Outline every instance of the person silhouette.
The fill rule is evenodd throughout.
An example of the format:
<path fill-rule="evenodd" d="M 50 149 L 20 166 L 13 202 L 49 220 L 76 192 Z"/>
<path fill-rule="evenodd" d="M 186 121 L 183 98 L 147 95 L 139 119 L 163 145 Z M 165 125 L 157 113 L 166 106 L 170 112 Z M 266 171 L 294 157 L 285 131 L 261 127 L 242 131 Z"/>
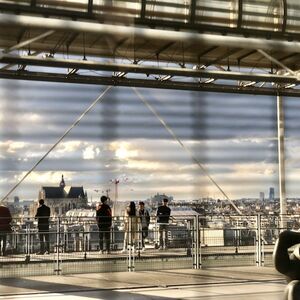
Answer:
<path fill-rule="evenodd" d="M 284 300 L 300 300 L 300 244 L 300 231 L 285 230 L 279 234 L 279 237 L 276 242 L 273 253 L 274 267 L 275 265 L 276 270 L 285 276 L 287 280 L 288 284 L 285 290 L 284 295 Z M 295 246 L 294 250 L 290 255 L 288 249 Z"/>

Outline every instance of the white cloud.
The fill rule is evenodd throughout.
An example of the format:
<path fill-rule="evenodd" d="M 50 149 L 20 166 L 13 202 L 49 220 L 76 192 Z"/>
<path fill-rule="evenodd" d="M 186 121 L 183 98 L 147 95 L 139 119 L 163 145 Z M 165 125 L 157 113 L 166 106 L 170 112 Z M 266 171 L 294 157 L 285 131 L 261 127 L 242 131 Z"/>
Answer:
<path fill-rule="evenodd" d="M 60 143 L 55 151 L 59 153 L 68 153 L 73 152 L 79 149 L 82 144 L 82 142 L 80 141 L 68 141 L 66 142 L 62 142 Z"/>
<path fill-rule="evenodd" d="M 28 120 L 26 121 L 28 122 L 35 123 L 40 122 L 44 119 L 41 116 L 41 115 L 34 113 L 28 113 L 24 115 L 24 119 Z"/>
<path fill-rule="evenodd" d="M 5 146 L 7 147 L 6 151 L 9 153 L 16 153 L 16 152 L 21 150 L 25 148 L 27 144 L 24 142 L 8 141 L 6 143 L 5 141 Z"/>
<path fill-rule="evenodd" d="M 82 153 L 83 159 L 87 160 L 91 160 L 96 158 L 100 153 L 100 149 L 99 148 L 94 146 L 95 145 L 90 145 L 88 146 L 84 149 L 83 149 Z"/>
<path fill-rule="evenodd" d="M 62 172 L 53 172 L 55 171 L 43 172 L 34 171 L 30 173 L 30 175 L 25 180 L 29 180 L 31 184 L 37 184 L 51 186 L 51 185 L 56 186 L 58 186 L 61 179 Z M 63 172 L 65 178 L 67 178 L 69 182 L 71 182 L 73 178 L 74 174 L 73 172 Z M 14 179 L 18 181 L 19 181 L 23 178 L 26 173 L 27 172 L 22 172 L 14 175 Z M 67 184 L 70 185 L 70 183 Z"/>
<path fill-rule="evenodd" d="M 132 143 L 122 141 L 120 142 L 114 142 L 110 143 L 109 148 L 110 150 L 115 152 L 115 155 L 118 159 L 123 160 L 127 160 L 138 156 L 138 151 Z"/>

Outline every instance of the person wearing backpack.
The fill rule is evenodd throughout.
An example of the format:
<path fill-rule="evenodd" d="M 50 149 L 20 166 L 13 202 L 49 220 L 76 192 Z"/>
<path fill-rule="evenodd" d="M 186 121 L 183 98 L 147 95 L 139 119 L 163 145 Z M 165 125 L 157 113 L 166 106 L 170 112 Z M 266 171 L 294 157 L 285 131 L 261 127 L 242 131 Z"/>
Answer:
<path fill-rule="evenodd" d="M 101 204 L 96 211 L 97 224 L 99 229 L 99 241 L 100 253 L 103 254 L 104 252 L 104 247 L 103 249 L 105 239 L 106 249 L 106 250 L 109 255 L 110 251 L 110 232 L 112 224 L 112 214 L 111 209 L 107 203 L 108 197 L 103 195 L 102 197 L 101 195 Z"/>

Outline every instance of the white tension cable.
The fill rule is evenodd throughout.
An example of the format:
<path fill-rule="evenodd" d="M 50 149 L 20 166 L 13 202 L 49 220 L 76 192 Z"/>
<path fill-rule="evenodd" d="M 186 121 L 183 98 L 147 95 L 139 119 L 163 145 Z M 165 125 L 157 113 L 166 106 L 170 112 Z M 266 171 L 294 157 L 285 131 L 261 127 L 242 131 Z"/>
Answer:
<path fill-rule="evenodd" d="M 4 197 L 0 200 L 0 203 L 6 199 L 26 178 L 51 152 L 68 134 L 81 120 L 93 107 L 97 104 L 112 87 L 108 86 L 94 101 L 79 117 L 65 132 L 57 141 L 54 145 L 52 145 L 49 149 L 39 160 L 21 179 Z"/>
<path fill-rule="evenodd" d="M 175 141 L 177 141 L 184 150 L 200 168 L 202 171 L 209 179 L 218 189 L 231 204 L 237 212 L 241 215 L 242 215 L 241 211 L 239 209 L 227 195 L 224 191 L 210 175 L 206 169 L 204 167 L 193 154 L 182 142 L 176 135 L 173 131 L 159 115 L 155 110 L 149 103 L 139 92 L 136 88 L 132 88 L 138 97 L 144 104 L 155 116 L 164 127 L 170 134 L 172 136 Z"/>

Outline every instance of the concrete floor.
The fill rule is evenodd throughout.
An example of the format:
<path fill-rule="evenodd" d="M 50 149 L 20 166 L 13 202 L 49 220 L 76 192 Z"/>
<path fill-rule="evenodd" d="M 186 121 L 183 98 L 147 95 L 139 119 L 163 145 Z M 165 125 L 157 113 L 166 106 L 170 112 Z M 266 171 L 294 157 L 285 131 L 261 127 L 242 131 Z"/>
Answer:
<path fill-rule="evenodd" d="M 75 300 L 102 299 L 142 300 L 147 299 L 186 299 L 235 300 L 239 299 L 256 300 L 281 300 L 283 296 L 283 291 L 286 284 L 284 278 L 271 267 L 228 267 L 224 268 L 213 268 L 198 270 L 187 269 L 183 270 L 155 271 L 133 272 L 95 273 L 71 275 L 49 276 L 41 276 L 6 279 L 1 279 L 0 284 L 0 299 L 25 299 L 27 300 L 54 299 L 58 300 L 65 299 Z"/>

